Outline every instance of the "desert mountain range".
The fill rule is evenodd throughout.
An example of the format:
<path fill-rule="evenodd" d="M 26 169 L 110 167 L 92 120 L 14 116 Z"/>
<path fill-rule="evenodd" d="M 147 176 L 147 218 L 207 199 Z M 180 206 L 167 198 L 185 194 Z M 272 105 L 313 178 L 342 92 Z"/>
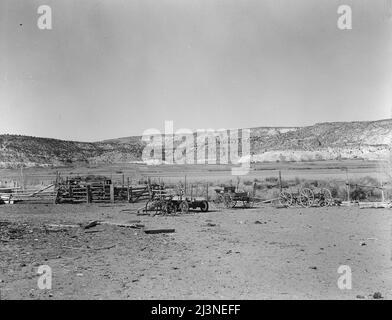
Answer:
<path fill-rule="evenodd" d="M 300 127 L 259 127 L 250 129 L 250 140 L 251 162 L 300 161 L 312 161 L 350 159 L 381 160 L 389 158 L 392 142 L 392 119 L 387 119 L 376 121 L 318 123 L 312 126 Z M 106 164 L 142 161 L 142 151 L 146 144 L 142 141 L 141 136 L 136 136 L 93 142 L 81 142 L 8 134 L 0 135 L 0 168 L 13 168 L 22 165 L 30 167 L 37 166 L 62 166 L 84 164 Z"/>

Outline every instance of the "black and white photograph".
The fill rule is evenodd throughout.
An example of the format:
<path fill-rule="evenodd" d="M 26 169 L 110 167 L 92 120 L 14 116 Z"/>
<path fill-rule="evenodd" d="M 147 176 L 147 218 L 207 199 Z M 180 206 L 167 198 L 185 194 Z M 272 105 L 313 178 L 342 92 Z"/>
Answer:
<path fill-rule="evenodd" d="M 244 311 L 239 300 L 390 300 L 392 294 L 392 0 L 0 0 L 0 300 L 100 300 L 155 301 L 147 313 L 156 320 L 166 316 L 234 317 Z M 191 308 L 174 302 L 200 301 Z"/>

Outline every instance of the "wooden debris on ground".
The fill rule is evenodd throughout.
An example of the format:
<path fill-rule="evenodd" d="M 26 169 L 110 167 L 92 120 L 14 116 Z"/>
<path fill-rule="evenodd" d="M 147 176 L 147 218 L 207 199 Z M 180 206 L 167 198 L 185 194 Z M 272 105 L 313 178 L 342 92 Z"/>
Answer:
<path fill-rule="evenodd" d="M 343 206 L 359 206 L 360 209 L 373 208 L 392 208 L 392 202 L 373 202 L 349 201 L 342 201 L 341 204 Z"/>
<path fill-rule="evenodd" d="M 116 244 L 113 244 L 113 245 L 102 247 L 97 247 L 95 248 L 87 246 L 88 247 L 77 247 L 63 246 L 63 248 L 75 250 L 85 250 L 83 249 L 90 250 L 103 250 L 110 249 L 116 247 Z"/>
<path fill-rule="evenodd" d="M 97 233 L 105 231 L 103 230 L 88 230 L 84 232 L 86 234 Z"/>
<path fill-rule="evenodd" d="M 392 203 L 382 202 L 358 202 L 360 209 L 371 208 L 392 208 Z"/>
<path fill-rule="evenodd" d="M 78 225 L 74 225 L 56 224 L 47 224 L 43 226 L 45 227 L 44 228 L 45 232 L 61 232 L 66 231 L 73 228 L 77 228 L 81 227 Z"/>
<path fill-rule="evenodd" d="M 99 224 L 104 225 L 102 224 L 108 225 L 112 225 L 121 227 L 138 228 L 136 229 L 144 228 L 144 226 L 143 224 L 133 223 L 122 223 L 107 221 L 100 221 Z"/>
<path fill-rule="evenodd" d="M 110 208 L 115 207 L 123 207 L 126 205 L 124 204 L 113 204 L 111 205 L 100 205 L 97 207 L 106 207 Z M 128 209 L 123 209 L 126 210 Z"/>
<path fill-rule="evenodd" d="M 175 231 L 175 229 L 148 229 L 143 231 L 147 234 L 151 234 L 168 233 L 174 233 Z"/>
<path fill-rule="evenodd" d="M 94 220 L 95 221 L 91 221 L 84 225 L 82 225 L 82 228 L 85 229 L 89 229 L 94 227 L 98 225 L 99 223 L 98 221 Z"/>
<path fill-rule="evenodd" d="M 77 228 L 81 227 L 79 225 L 71 224 L 47 224 L 44 226 L 51 228 Z"/>
<path fill-rule="evenodd" d="M 88 249 L 97 250 L 105 250 L 110 249 L 116 247 L 116 244 L 112 245 L 103 247 L 94 248 L 90 248 Z"/>

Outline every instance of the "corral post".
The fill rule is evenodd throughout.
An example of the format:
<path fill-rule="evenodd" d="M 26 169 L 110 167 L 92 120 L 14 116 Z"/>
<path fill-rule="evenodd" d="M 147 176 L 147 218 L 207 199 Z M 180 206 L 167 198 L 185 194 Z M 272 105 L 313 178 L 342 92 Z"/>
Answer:
<path fill-rule="evenodd" d="M 279 178 L 278 176 L 279 185 L 280 193 L 282 190 L 282 183 L 281 176 L 281 172 L 279 169 Z"/>
<path fill-rule="evenodd" d="M 184 181 L 184 196 L 186 196 L 187 190 L 187 183 L 186 176 L 185 174 Z"/>
<path fill-rule="evenodd" d="M 346 183 L 346 187 L 347 195 L 347 200 L 349 204 L 350 202 L 350 185 L 347 181 Z"/>
<path fill-rule="evenodd" d="M 58 180 L 58 171 L 56 171 L 56 177 L 55 181 L 54 185 L 55 183 L 55 188 L 57 188 L 59 178 Z"/>
<path fill-rule="evenodd" d="M 256 195 L 256 182 L 254 182 L 253 185 L 253 197 L 257 196 Z"/>
<path fill-rule="evenodd" d="M 25 184 L 23 172 L 23 164 L 21 167 L 21 173 L 22 187 L 23 192 L 25 189 Z"/>
<path fill-rule="evenodd" d="M 110 202 L 113 203 L 114 203 L 114 185 L 112 182 L 110 185 Z"/>
<path fill-rule="evenodd" d="M 346 173 L 346 183 L 347 199 L 347 200 L 350 205 L 350 187 L 348 175 L 348 169 L 346 166 L 344 169 Z"/>
<path fill-rule="evenodd" d="M 209 186 L 207 181 L 206 186 L 206 200 L 208 201 L 209 200 L 208 197 L 208 190 Z"/>
<path fill-rule="evenodd" d="M 57 202 L 58 187 L 59 183 L 59 171 L 57 171 L 56 174 L 56 179 L 54 189 L 54 204 L 58 203 Z"/>
<path fill-rule="evenodd" d="M 122 174 L 122 190 L 124 187 L 125 182 L 124 178 L 124 174 Z"/>
<path fill-rule="evenodd" d="M 381 196 L 383 204 L 385 202 L 384 187 L 383 181 L 381 179 L 380 183 L 380 187 L 379 188 L 381 191 Z"/>
<path fill-rule="evenodd" d="M 150 181 L 150 178 L 148 178 L 147 186 L 147 190 L 149 195 L 149 199 L 152 199 L 152 193 Z"/>
<path fill-rule="evenodd" d="M 130 179 L 131 178 L 127 177 L 127 200 L 129 204 L 130 201 Z"/>
<path fill-rule="evenodd" d="M 58 188 L 55 188 L 54 195 L 54 204 L 55 204 L 59 203 L 57 202 L 59 190 Z"/>
<path fill-rule="evenodd" d="M 87 185 L 86 188 L 86 201 L 87 203 L 91 203 L 91 194 L 90 185 Z"/>

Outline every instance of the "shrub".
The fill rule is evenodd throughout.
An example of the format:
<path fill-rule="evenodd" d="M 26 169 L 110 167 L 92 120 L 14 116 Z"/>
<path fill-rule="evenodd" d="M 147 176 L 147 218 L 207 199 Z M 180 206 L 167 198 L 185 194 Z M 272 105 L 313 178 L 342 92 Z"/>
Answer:
<path fill-rule="evenodd" d="M 248 186 L 254 185 L 253 184 L 254 182 L 250 180 L 245 180 L 247 181 L 243 181 L 243 185 Z"/>
<path fill-rule="evenodd" d="M 273 183 L 277 183 L 279 179 L 276 177 L 269 177 L 265 178 L 265 181 L 268 182 Z"/>
<path fill-rule="evenodd" d="M 358 200 L 356 201 L 363 200 L 364 200 L 368 198 L 368 193 L 364 188 L 360 187 L 356 187 L 354 190 L 350 191 L 350 198 L 353 200 Z"/>
<path fill-rule="evenodd" d="M 301 179 L 299 177 L 295 177 L 295 181 L 294 179 L 295 183 L 295 185 L 300 185 L 301 183 Z"/>

